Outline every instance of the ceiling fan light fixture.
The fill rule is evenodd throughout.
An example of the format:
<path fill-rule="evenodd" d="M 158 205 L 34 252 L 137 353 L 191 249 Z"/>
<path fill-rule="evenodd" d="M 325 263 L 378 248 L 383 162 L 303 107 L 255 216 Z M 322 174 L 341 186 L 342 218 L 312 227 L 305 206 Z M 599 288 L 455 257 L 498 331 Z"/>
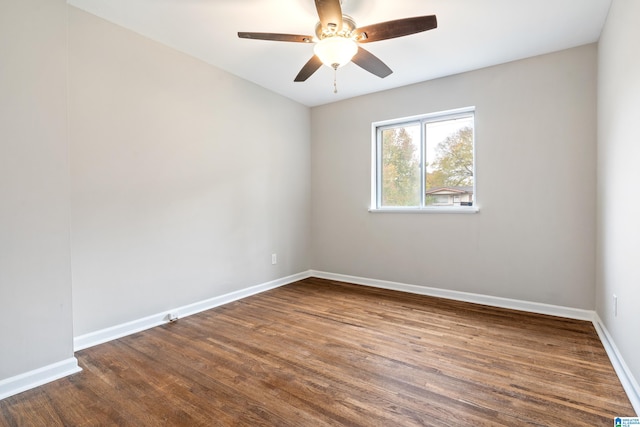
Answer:
<path fill-rule="evenodd" d="M 437 28 L 437 20 L 435 15 L 418 16 L 377 23 L 357 28 L 355 21 L 349 16 L 342 13 L 342 0 L 314 0 L 319 20 L 315 27 L 315 36 L 295 34 L 248 32 L 238 32 L 238 37 L 248 39 L 278 41 L 282 42 L 315 43 L 314 54 L 304 65 L 294 79 L 294 82 L 304 82 L 324 65 L 336 70 L 350 62 L 354 63 L 366 71 L 380 78 L 385 78 L 393 72 L 386 64 L 359 44 L 391 39 L 410 35 Z"/>
<path fill-rule="evenodd" d="M 316 43 L 314 50 L 315 55 L 321 60 L 323 64 L 335 69 L 339 68 L 347 64 L 354 57 L 358 50 L 358 45 L 353 39 L 341 36 L 325 37 Z"/>

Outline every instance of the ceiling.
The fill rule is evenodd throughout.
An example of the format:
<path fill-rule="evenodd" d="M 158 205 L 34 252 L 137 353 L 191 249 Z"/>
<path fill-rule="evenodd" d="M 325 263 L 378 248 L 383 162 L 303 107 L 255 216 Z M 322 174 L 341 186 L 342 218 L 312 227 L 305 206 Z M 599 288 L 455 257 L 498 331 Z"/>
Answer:
<path fill-rule="evenodd" d="M 351 63 L 337 70 L 338 94 L 333 93 L 334 70 L 324 66 L 305 82 L 293 83 L 294 77 L 314 52 L 310 44 L 238 39 L 237 31 L 290 33 L 313 35 L 318 18 L 313 0 L 67 0 L 70 4 L 211 64 L 305 105 L 315 106 L 353 97 L 594 42 L 598 40 L 612 0 L 342 0 L 343 13 L 353 17 L 358 26 L 408 17 L 435 14 L 439 23 L 437 29 L 404 37 L 367 44 L 366 48 L 385 62 L 395 72 L 382 80 Z"/>

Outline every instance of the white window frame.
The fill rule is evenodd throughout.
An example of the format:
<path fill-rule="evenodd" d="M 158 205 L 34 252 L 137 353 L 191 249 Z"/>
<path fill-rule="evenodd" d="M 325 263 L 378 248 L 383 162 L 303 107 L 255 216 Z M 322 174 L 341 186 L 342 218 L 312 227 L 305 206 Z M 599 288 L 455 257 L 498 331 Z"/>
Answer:
<path fill-rule="evenodd" d="M 477 192 L 476 155 L 475 106 L 402 118 L 382 121 L 372 123 L 372 133 L 371 138 L 372 142 L 371 177 L 371 201 L 369 212 L 431 213 L 475 213 L 479 211 Z M 473 206 L 425 206 L 425 185 L 426 185 L 424 164 L 425 160 L 425 127 L 427 123 L 459 118 L 473 116 L 474 120 L 473 139 Z M 420 206 L 416 207 L 385 207 L 380 205 L 382 186 L 381 181 L 382 177 L 381 170 L 381 134 L 382 130 L 398 126 L 420 123 L 420 174 L 421 189 Z"/>

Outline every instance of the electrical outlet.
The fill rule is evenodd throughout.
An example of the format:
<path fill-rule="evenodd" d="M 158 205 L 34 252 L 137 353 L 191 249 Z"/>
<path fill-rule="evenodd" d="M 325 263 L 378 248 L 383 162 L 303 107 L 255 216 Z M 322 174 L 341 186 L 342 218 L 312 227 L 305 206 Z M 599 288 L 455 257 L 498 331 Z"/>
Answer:
<path fill-rule="evenodd" d="M 614 317 L 617 317 L 618 313 L 618 298 L 616 294 L 613 294 L 613 301 Z"/>
<path fill-rule="evenodd" d="M 275 253 L 274 252 L 271 256 L 271 261 L 272 265 L 278 264 L 277 263 L 277 254 Z"/>

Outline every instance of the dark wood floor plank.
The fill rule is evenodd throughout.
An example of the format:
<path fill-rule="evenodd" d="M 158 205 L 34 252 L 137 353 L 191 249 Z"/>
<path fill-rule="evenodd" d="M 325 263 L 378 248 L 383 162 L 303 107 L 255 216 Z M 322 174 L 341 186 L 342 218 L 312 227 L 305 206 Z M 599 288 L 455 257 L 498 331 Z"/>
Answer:
<path fill-rule="evenodd" d="M 250 426 L 451 426 L 557 426 L 610 426 L 614 417 L 635 415 L 591 323 L 311 278 L 76 353 L 84 372 L 0 401 L 0 426 L 189 425 Z"/>
<path fill-rule="evenodd" d="M 378 369 L 381 365 L 379 362 L 377 365 Z M 546 413 L 547 409 L 548 408 L 543 408 L 543 412 L 544 410 Z M 457 385 L 460 386 L 460 385 L 461 384 Z"/>
<path fill-rule="evenodd" d="M 345 386 L 347 394 L 355 392 L 364 395 L 376 392 L 383 394 L 394 386 L 399 387 L 398 391 L 393 392 L 395 402 L 402 398 L 402 392 L 408 393 L 404 383 L 397 379 L 398 370 L 407 370 L 408 366 L 404 364 L 389 365 L 387 370 L 383 370 L 383 362 L 376 360 L 376 357 L 368 352 L 360 354 L 346 345 L 341 345 L 337 342 L 322 341 L 309 335 L 305 330 L 297 343 L 290 341 L 295 333 L 294 328 L 288 328 L 288 340 L 279 339 L 273 342 L 272 347 L 263 347 L 271 354 L 277 354 L 287 348 L 296 348 L 297 357 L 289 354 L 290 369 L 296 369 L 294 363 L 304 366 L 312 362 L 312 372 L 314 376 L 324 376 L 333 384 L 341 385 L 341 379 L 350 376 L 350 382 Z M 422 405 L 424 403 L 425 391 L 420 389 L 419 397 Z M 317 345 L 313 348 L 305 349 L 305 343 L 313 343 Z M 309 374 L 309 367 L 301 369 L 301 375 Z M 374 407 L 382 407 L 385 403 L 379 400 Z M 455 415 L 448 415 L 449 419 L 454 419 Z M 246 352 L 252 352 L 249 347 Z M 327 331 L 327 336 L 332 335 Z M 434 396 L 442 399 L 442 396 Z M 372 368 L 368 368 L 370 364 Z"/>
<path fill-rule="evenodd" d="M 167 329 L 171 334 L 170 341 L 163 337 L 144 336 L 144 342 L 135 345 L 139 350 L 148 355 L 158 364 L 172 366 L 180 370 L 180 375 L 197 384 L 205 390 L 214 390 L 223 394 L 221 401 L 226 405 L 222 409 L 230 410 L 230 405 L 237 406 L 234 413 L 241 414 L 248 411 L 260 412 L 262 416 L 269 416 L 278 420 L 279 425 L 286 425 L 286 419 L 278 418 L 279 407 L 275 406 L 268 410 L 262 407 L 262 402 L 268 395 L 264 393 L 266 387 L 259 382 L 264 380 L 260 375 L 260 369 L 246 362 L 246 356 L 234 351 L 229 352 L 220 345 L 213 345 L 206 340 L 199 341 L 190 334 L 192 328 L 176 330 L 185 325 L 181 324 L 168 324 Z M 283 397 L 277 388 L 272 386 L 277 380 L 272 378 L 267 384 L 271 385 L 269 394 L 278 394 L 279 399 Z M 187 345 L 190 349 L 189 354 L 184 354 L 183 350 Z M 301 416 L 303 411 L 297 411 L 296 416 Z M 287 409 L 287 414 L 291 415 L 291 411 Z M 212 358 L 213 351 L 217 357 Z"/>
<path fill-rule="evenodd" d="M 478 359 L 474 359 L 476 360 L 472 360 L 472 365 L 469 369 L 476 369 L 478 364 Z M 511 366 L 507 368 L 511 370 L 517 372 L 518 370 L 522 368 L 523 367 L 517 366 Z M 450 358 L 455 357 L 455 353 L 453 356 L 449 355 L 444 358 L 443 362 L 438 362 L 441 363 L 446 363 L 446 361 L 452 359 Z M 487 368 L 491 370 L 490 374 L 495 376 L 495 369 L 490 366 Z M 456 348 L 456 352 L 460 352 L 460 348 Z M 567 380 L 571 380 L 575 381 L 574 377 Z M 573 367 L 573 364 L 569 365 Z M 469 372 L 473 374 L 473 371 Z"/>

